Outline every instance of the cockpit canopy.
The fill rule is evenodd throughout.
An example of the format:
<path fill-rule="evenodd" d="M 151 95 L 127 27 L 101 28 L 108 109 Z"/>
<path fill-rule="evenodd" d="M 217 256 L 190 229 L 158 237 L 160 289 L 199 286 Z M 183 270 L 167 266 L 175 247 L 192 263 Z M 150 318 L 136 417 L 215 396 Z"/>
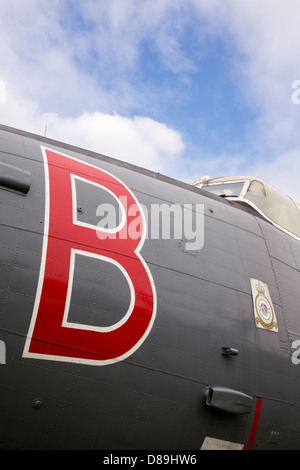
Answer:
<path fill-rule="evenodd" d="M 204 177 L 199 180 L 192 182 L 192 184 L 221 197 L 231 200 L 243 202 L 248 204 L 272 223 L 279 228 L 300 239 L 300 210 L 299 205 L 286 195 L 274 187 L 258 178 L 246 176 L 215 178 Z"/>

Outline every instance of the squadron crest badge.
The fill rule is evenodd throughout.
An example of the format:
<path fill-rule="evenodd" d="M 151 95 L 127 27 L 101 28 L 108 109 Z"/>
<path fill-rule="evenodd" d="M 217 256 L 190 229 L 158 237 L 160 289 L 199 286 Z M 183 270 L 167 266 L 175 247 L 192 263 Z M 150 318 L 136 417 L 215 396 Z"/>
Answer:
<path fill-rule="evenodd" d="M 254 314 L 256 326 L 264 329 L 273 331 L 278 332 L 278 325 L 276 315 L 267 284 L 263 283 L 263 282 L 256 279 L 250 279 L 253 299 L 254 309 Z"/>

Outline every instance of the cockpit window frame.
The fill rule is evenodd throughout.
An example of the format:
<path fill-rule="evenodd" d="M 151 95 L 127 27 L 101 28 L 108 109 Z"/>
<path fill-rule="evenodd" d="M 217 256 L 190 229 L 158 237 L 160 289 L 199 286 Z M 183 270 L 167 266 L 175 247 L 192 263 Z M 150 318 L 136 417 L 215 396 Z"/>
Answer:
<path fill-rule="evenodd" d="M 243 187 L 242 188 L 239 196 L 229 196 L 223 195 L 219 197 L 224 197 L 227 199 L 232 200 L 236 200 L 241 197 L 245 197 L 244 196 L 247 192 L 249 186 L 248 181 L 246 181 L 242 179 L 242 180 L 227 181 L 223 181 L 210 184 L 209 181 L 207 184 L 203 184 L 202 187 L 203 188 L 210 186 L 223 186 L 227 184 L 243 183 Z M 213 194 L 217 195 L 218 194 L 212 193 Z"/>
<path fill-rule="evenodd" d="M 265 194 L 267 198 L 267 192 L 268 186 L 273 189 L 279 192 L 281 191 L 278 190 L 259 178 L 255 177 L 239 177 L 235 178 L 231 177 L 227 179 L 221 178 L 216 180 L 212 179 L 198 186 L 205 190 L 206 187 L 209 186 L 223 185 L 229 183 L 244 183 L 239 196 L 222 196 L 227 200 L 235 202 L 241 202 L 245 203 L 253 208 L 257 212 L 265 219 L 278 228 L 282 231 L 296 239 L 300 241 L 300 236 L 281 225 L 277 223 L 269 217 L 252 201 L 246 197 L 251 184 L 256 181 L 262 184 L 264 188 Z M 300 205 L 296 203 L 293 199 L 289 198 L 291 202 L 295 205 L 298 211 L 300 218 Z M 289 197 L 288 196 L 287 196 L 282 193 L 284 197 Z"/>

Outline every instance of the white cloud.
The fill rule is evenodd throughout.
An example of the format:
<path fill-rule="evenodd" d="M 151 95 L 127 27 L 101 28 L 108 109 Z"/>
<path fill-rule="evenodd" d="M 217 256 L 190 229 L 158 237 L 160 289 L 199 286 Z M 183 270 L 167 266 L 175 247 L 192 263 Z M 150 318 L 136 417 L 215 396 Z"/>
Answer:
<path fill-rule="evenodd" d="M 259 176 L 286 188 L 286 180 L 290 189 L 300 199 L 297 180 L 300 142 L 300 106 L 291 104 L 292 82 L 300 78 L 300 64 L 297 58 L 297 49 L 300 39 L 298 20 L 300 13 L 299 0 L 225 0 L 221 2 L 214 0 L 166 0 L 154 1 L 121 0 L 75 2 L 82 15 L 80 19 L 67 14 L 64 8 L 71 2 L 42 0 L 12 0 L 0 3 L 0 79 L 6 82 L 7 105 L 0 107 L 0 122 L 41 134 L 48 124 L 48 136 L 134 163 L 187 180 L 209 173 L 213 176 L 239 172 L 244 168 L 250 173 L 261 172 Z M 147 117 L 150 109 L 157 109 L 165 89 L 139 81 L 143 43 L 151 44 L 164 66 L 175 75 L 194 73 L 205 50 L 206 37 L 222 39 L 231 53 L 232 77 L 240 96 L 241 101 L 252 109 L 254 117 L 248 128 L 248 146 L 242 155 L 212 155 L 196 160 L 185 154 L 187 146 L 182 135 L 169 125 Z M 190 31 L 192 31 L 193 47 L 198 53 L 189 57 L 183 47 Z M 168 88 L 168 99 L 177 99 L 175 90 Z M 277 174 L 285 175 L 284 186 Z"/>
<path fill-rule="evenodd" d="M 6 104 L 0 108 L 0 123 L 43 135 L 46 124 L 48 137 L 82 147 L 157 171 L 167 173 L 170 168 L 177 165 L 184 150 L 184 143 L 180 133 L 165 124 L 141 115 L 129 117 L 127 111 L 138 104 L 143 108 L 153 97 L 153 92 L 148 97 L 131 84 L 128 77 L 138 65 L 138 45 L 147 34 L 152 34 L 165 12 L 162 6 L 154 8 L 157 16 L 148 15 L 146 26 L 138 20 L 149 12 L 150 2 L 146 3 L 138 15 L 134 1 L 122 2 L 95 2 L 91 0 L 77 4 L 83 15 L 81 20 L 86 23 L 86 30 L 77 31 L 77 26 L 68 24 L 68 16 L 63 22 L 64 4 L 61 0 L 40 2 L 36 0 L 12 1 L 0 4 L 0 52 L 2 59 L 0 77 L 6 84 L 7 95 Z M 113 113 L 114 108 L 123 111 L 124 115 Z M 107 82 L 107 77 L 111 77 L 111 83 Z"/>
<path fill-rule="evenodd" d="M 48 136 L 54 135 L 59 140 L 63 140 L 88 149 L 153 170 L 166 173 L 173 161 L 179 158 L 184 149 L 184 144 L 179 133 L 163 124 L 146 117 L 138 116 L 127 118 L 116 114 L 110 115 L 97 112 L 92 114 L 85 113 L 76 118 L 65 119 L 54 115 L 44 116 L 48 123 Z"/>
<path fill-rule="evenodd" d="M 53 110 L 66 116 L 85 111 L 98 111 L 108 113 L 117 108 L 120 113 L 151 105 L 154 99 L 158 102 L 164 91 L 158 88 L 146 99 L 151 85 L 140 79 L 142 67 L 142 46 L 147 42 L 153 46 L 165 67 L 175 73 L 193 70 L 195 65 L 181 49 L 180 38 L 185 31 L 183 27 L 188 20 L 179 16 L 184 9 L 180 0 L 162 0 L 158 2 L 129 0 L 125 2 L 119 0 L 75 2 L 72 10 L 72 1 L 30 0 L 12 0 L 0 3 L 0 39 L 1 73 L 25 98 L 38 102 L 42 111 Z"/>
<path fill-rule="evenodd" d="M 288 147 L 300 144 L 300 136 L 298 130 L 300 123 L 300 110 L 291 104 L 292 82 L 300 77 L 300 64 L 297 58 L 297 46 L 300 40 L 300 32 L 298 19 L 300 14 L 300 3 L 296 0 L 266 0 L 262 2 L 258 0 L 248 0 L 241 2 L 237 0 L 229 0 L 225 3 L 226 7 L 225 21 L 227 30 L 233 39 L 236 52 L 235 68 L 232 75 L 244 98 L 254 111 L 256 119 L 250 129 L 251 134 L 256 141 L 254 148 L 258 151 L 258 144 L 263 152 L 273 152 L 267 156 L 276 157 Z"/>
<path fill-rule="evenodd" d="M 195 2 L 195 8 L 208 19 L 211 33 L 224 39 L 231 48 L 232 72 L 231 76 L 241 99 L 253 112 L 253 120 L 248 126 L 248 144 L 244 151 L 245 169 L 248 173 L 259 176 L 273 184 L 300 201 L 300 192 L 298 178 L 300 174 L 300 106 L 294 105 L 291 100 L 293 90 L 292 83 L 300 78 L 300 66 L 297 49 L 300 42 L 300 30 L 299 26 L 300 4 L 298 0 L 226 0 L 222 2 L 213 2 L 208 6 L 206 2 Z"/>
<path fill-rule="evenodd" d="M 14 95 L 12 87 L 9 88 L 6 98 L 6 104 L 0 107 L 0 122 L 4 124 L 38 134 L 42 136 L 47 125 L 47 137 L 100 153 L 114 158 L 145 167 L 151 170 L 166 173 L 172 165 L 177 166 L 185 149 L 185 145 L 180 133 L 164 124 L 144 116 L 136 116 L 132 118 L 123 117 L 117 114 L 111 115 L 99 112 L 91 113 L 86 112 L 76 117 L 63 117 L 55 113 L 42 113 L 37 103 L 19 98 Z"/>

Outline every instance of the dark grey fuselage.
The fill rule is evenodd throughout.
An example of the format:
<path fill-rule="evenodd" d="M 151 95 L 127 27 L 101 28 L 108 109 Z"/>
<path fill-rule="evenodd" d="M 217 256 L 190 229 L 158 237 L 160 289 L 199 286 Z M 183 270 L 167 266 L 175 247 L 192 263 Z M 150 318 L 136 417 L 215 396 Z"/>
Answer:
<path fill-rule="evenodd" d="M 0 187 L 0 338 L 3 352 L 0 367 L 0 442 L 3 447 L 43 449 L 162 449 L 199 450 L 207 438 L 216 442 L 241 444 L 243 449 L 300 449 L 300 365 L 292 361 L 294 341 L 300 339 L 300 243 L 265 220 L 251 209 L 211 195 L 200 189 L 106 157 L 23 132 L 0 126 L 0 161 L 9 174 Z M 140 252 L 152 276 L 157 300 L 156 313 L 152 326 L 144 340 L 134 352 L 121 360 L 104 365 L 100 365 L 48 358 L 28 357 L 24 354 L 37 297 L 45 232 L 45 175 L 41 145 L 109 172 L 125 184 L 141 204 L 150 209 L 152 204 L 204 205 L 204 244 L 199 250 L 186 250 L 183 239 L 146 238 Z M 74 293 L 68 317 L 81 325 L 89 322 L 96 327 L 109 325 L 112 315 L 117 323 L 124 314 L 124 307 L 130 300 L 126 282 L 116 267 L 100 260 L 83 257 L 74 272 Z M 268 285 L 278 324 L 278 332 L 256 327 L 250 281 L 252 277 Z M 93 190 L 79 181 L 76 187 L 80 221 L 97 224 L 96 212 L 99 202 Z M 238 351 L 237 355 L 222 355 L 223 347 Z M 238 400 L 246 395 L 246 407 L 237 408 Z M 208 397 L 210 392 L 220 396 L 221 404 Z"/>

